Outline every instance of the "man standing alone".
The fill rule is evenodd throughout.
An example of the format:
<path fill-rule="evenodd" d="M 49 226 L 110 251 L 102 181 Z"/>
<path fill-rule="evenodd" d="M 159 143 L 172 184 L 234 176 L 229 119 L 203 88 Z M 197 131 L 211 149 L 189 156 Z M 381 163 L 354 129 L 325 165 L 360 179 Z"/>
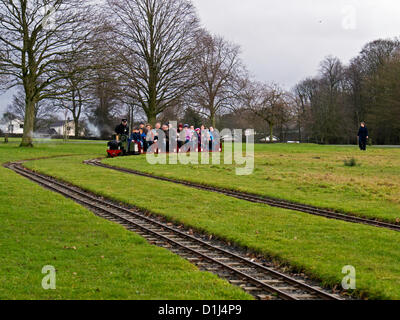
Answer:
<path fill-rule="evenodd" d="M 365 151 L 366 151 L 366 149 L 367 141 L 369 137 L 368 130 L 364 122 L 362 122 L 358 133 L 358 137 L 360 150 Z"/>

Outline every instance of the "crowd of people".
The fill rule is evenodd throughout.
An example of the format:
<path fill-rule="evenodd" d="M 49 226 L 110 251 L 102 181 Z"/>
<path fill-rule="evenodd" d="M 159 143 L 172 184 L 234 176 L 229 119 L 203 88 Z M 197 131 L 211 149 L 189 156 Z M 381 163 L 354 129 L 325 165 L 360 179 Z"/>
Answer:
<path fill-rule="evenodd" d="M 176 129 L 172 124 L 165 124 L 163 125 L 159 122 L 156 123 L 154 128 L 149 124 L 142 123 L 137 127 L 133 128 L 129 136 L 129 127 L 126 119 L 123 119 L 122 123 L 115 129 L 117 136 L 125 135 L 129 137 L 129 143 L 133 142 L 139 144 L 144 153 L 151 152 L 177 152 L 200 151 L 218 151 L 220 147 L 218 132 L 215 131 L 213 127 L 206 128 L 203 124 L 199 129 L 187 124 L 179 124 Z M 171 145 L 174 150 L 170 150 Z"/>
<path fill-rule="evenodd" d="M 149 124 L 142 123 L 130 133 L 127 119 L 123 119 L 120 125 L 116 126 L 117 141 L 121 136 L 128 137 L 128 145 L 133 142 L 140 145 L 140 149 L 144 152 L 182 152 L 198 150 L 199 151 L 215 151 L 220 150 L 220 138 L 218 133 L 213 127 L 207 128 L 203 125 L 199 128 L 185 124 L 180 124 L 175 129 L 172 124 L 162 124 L 158 121 L 154 128 Z M 365 152 L 369 135 L 365 122 L 362 122 L 358 133 L 359 149 Z M 169 150 L 172 144 L 174 150 Z"/>

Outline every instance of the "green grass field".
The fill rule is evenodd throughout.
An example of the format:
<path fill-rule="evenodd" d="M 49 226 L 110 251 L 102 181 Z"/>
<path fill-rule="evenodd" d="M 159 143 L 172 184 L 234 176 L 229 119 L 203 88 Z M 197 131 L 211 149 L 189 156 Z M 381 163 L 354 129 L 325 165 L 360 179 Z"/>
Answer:
<path fill-rule="evenodd" d="M 343 266 L 353 265 L 357 272 L 357 289 L 354 295 L 374 299 L 400 299 L 400 233 L 367 226 L 326 219 L 292 211 L 269 207 L 183 186 L 85 165 L 82 161 L 104 155 L 105 146 L 100 144 L 58 144 L 41 144 L 32 150 L 18 149 L 16 145 L 0 146 L 0 162 L 48 156 L 76 154 L 72 157 L 31 161 L 25 165 L 31 168 L 49 174 L 97 193 L 146 209 L 175 221 L 212 234 L 270 257 L 304 272 L 328 286 L 341 284 Z M 148 245 L 140 238 L 118 226 L 95 217 L 91 213 L 70 201 L 43 189 L 4 168 L 0 168 L 1 176 L 0 208 L 2 232 L 0 245 L 0 298 L 28 298 L 61 299 L 65 298 L 98 299 L 128 298 L 132 299 L 249 298 L 246 294 L 209 274 L 200 272 L 184 261 L 163 250 Z M 352 201 L 362 201 L 353 193 L 344 204 L 328 192 L 333 186 L 321 189 L 314 184 L 324 184 L 312 175 L 322 170 L 321 177 L 326 174 L 325 163 L 339 180 L 366 177 L 363 183 L 373 183 L 368 167 L 386 181 L 399 179 L 395 169 L 398 164 L 399 149 L 370 149 L 367 154 L 356 156 L 362 167 L 345 167 L 343 161 L 357 152 L 354 148 L 334 147 L 273 145 L 275 146 L 257 146 L 255 175 L 246 177 L 232 177 L 232 167 L 148 166 L 142 156 L 107 160 L 111 164 L 118 164 L 149 172 L 173 176 L 182 173 L 188 178 L 190 170 L 195 178 L 209 183 L 219 181 L 224 186 L 239 188 L 247 180 L 246 187 L 255 190 L 261 164 L 271 163 L 262 175 L 280 176 L 283 189 L 274 191 L 290 194 L 290 180 L 292 190 L 298 190 L 298 185 L 308 188 L 318 195 L 325 194 L 328 202 L 336 208 L 349 206 Z M 41 267 L 45 264 L 56 264 L 60 273 L 59 290 L 50 292 L 40 289 Z M 372 193 L 364 198 L 372 205 L 379 205 L 390 213 L 388 201 L 376 198 L 372 201 Z M 310 185 L 296 183 L 289 171 L 301 178 L 301 169 L 305 177 L 311 175 L 314 180 L 309 180 Z M 303 202 L 315 204 L 302 192 Z M 298 159 L 307 159 L 302 169 Z M 371 207 L 370 214 L 376 214 L 377 208 Z M 393 210 L 398 213 L 398 201 Z M 348 188 L 358 188 L 349 183 Z M 271 186 L 262 190 L 273 190 Z"/>
<path fill-rule="evenodd" d="M 349 212 L 363 217 L 376 218 L 392 222 L 400 221 L 400 149 L 376 148 L 369 148 L 366 153 L 361 153 L 357 147 L 347 147 L 304 145 L 277 145 L 256 145 L 255 164 L 254 174 L 247 176 L 236 176 L 234 165 L 147 165 L 146 156 L 109 159 L 103 161 L 107 164 L 134 169 L 162 176 L 176 178 L 204 184 L 242 191 L 333 209 L 344 212 Z M 344 166 L 344 161 L 356 158 L 358 165 L 353 167 Z"/>
<path fill-rule="evenodd" d="M 340 284 L 343 277 L 342 268 L 347 265 L 353 265 L 357 271 L 357 295 L 374 299 L 400 299 L 400 233 L 362 225 L 332 220 L 301 213 L 250 203 L 236 199 L 165 182 L 158 182 L 152 179 L 121 173 L 101 168 L 88 166 L 81 163 L 89 156 L 78 156 L 71 158 L 40 160 L 28 163 L 28 167 L 57 177 L 91 191 L 146 209 L 175 221 L 218 236 L 229 241 L 252 249 L 266 256 L 272 257 L 283 263 L 288 263 L 296 269 L 304 271 L 315 279 L 320 279 L 325 285 L 334 286 Z"/>
<path fill-rule="evenodd" d="M 201 272 L 188 262 L 166 250 L 149 245 L 145 240 L 120 226 L 97 217 L 86 209 L 63 197 L 47 190 L 3 167 L 0 168 L 0 300 L 9 299 L 243 299 L 252 299 L 246 293 L 209 273 Z M 38 144 L 34 149 L 20 149 L 15 141 L 7 145 L 0 144 L 0 163 L 18 160 L 60 155 L 83 154 L 99 155 L 104 153 L 104 144 L 76 143 L 64 144 L 60 142 Z M 57 271 L 57 290 L 44 290 L 41 285 L 44 276 L 41 272 L 44 265 L 53 265 Z"/>

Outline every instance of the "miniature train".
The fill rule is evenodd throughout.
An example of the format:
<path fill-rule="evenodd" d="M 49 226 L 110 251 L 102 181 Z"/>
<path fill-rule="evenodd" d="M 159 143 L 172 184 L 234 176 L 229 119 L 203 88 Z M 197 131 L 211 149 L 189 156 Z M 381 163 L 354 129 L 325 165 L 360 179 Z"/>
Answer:
<path fill-rule="evenodd" d="M 121 156 L 134 155 L 139 155 L 144 153 L 143 150 L 142 146 L 140 142 L 133 141 L 128 138 L 127 136 L 123 135 L 119 137 L 121 138 L 120 139 L 116 139 L 116 138 L 113 140 L 108 142 L 108 146 L 107 153 L 109 158 L 113 158 Z"/>

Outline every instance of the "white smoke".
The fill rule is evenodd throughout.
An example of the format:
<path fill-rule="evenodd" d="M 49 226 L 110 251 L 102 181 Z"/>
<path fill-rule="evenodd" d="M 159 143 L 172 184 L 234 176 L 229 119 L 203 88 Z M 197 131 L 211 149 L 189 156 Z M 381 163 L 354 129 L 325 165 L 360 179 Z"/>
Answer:
<path fill-rule="evenodd" d="M 89 122 L 87 123 L 87 127 L 89 131 L 88 135 L 92 137 L 100 138 L 99 137 L 101 136 L 100 129 L 99 131 L 98 127 L 93 124 Z"/>

